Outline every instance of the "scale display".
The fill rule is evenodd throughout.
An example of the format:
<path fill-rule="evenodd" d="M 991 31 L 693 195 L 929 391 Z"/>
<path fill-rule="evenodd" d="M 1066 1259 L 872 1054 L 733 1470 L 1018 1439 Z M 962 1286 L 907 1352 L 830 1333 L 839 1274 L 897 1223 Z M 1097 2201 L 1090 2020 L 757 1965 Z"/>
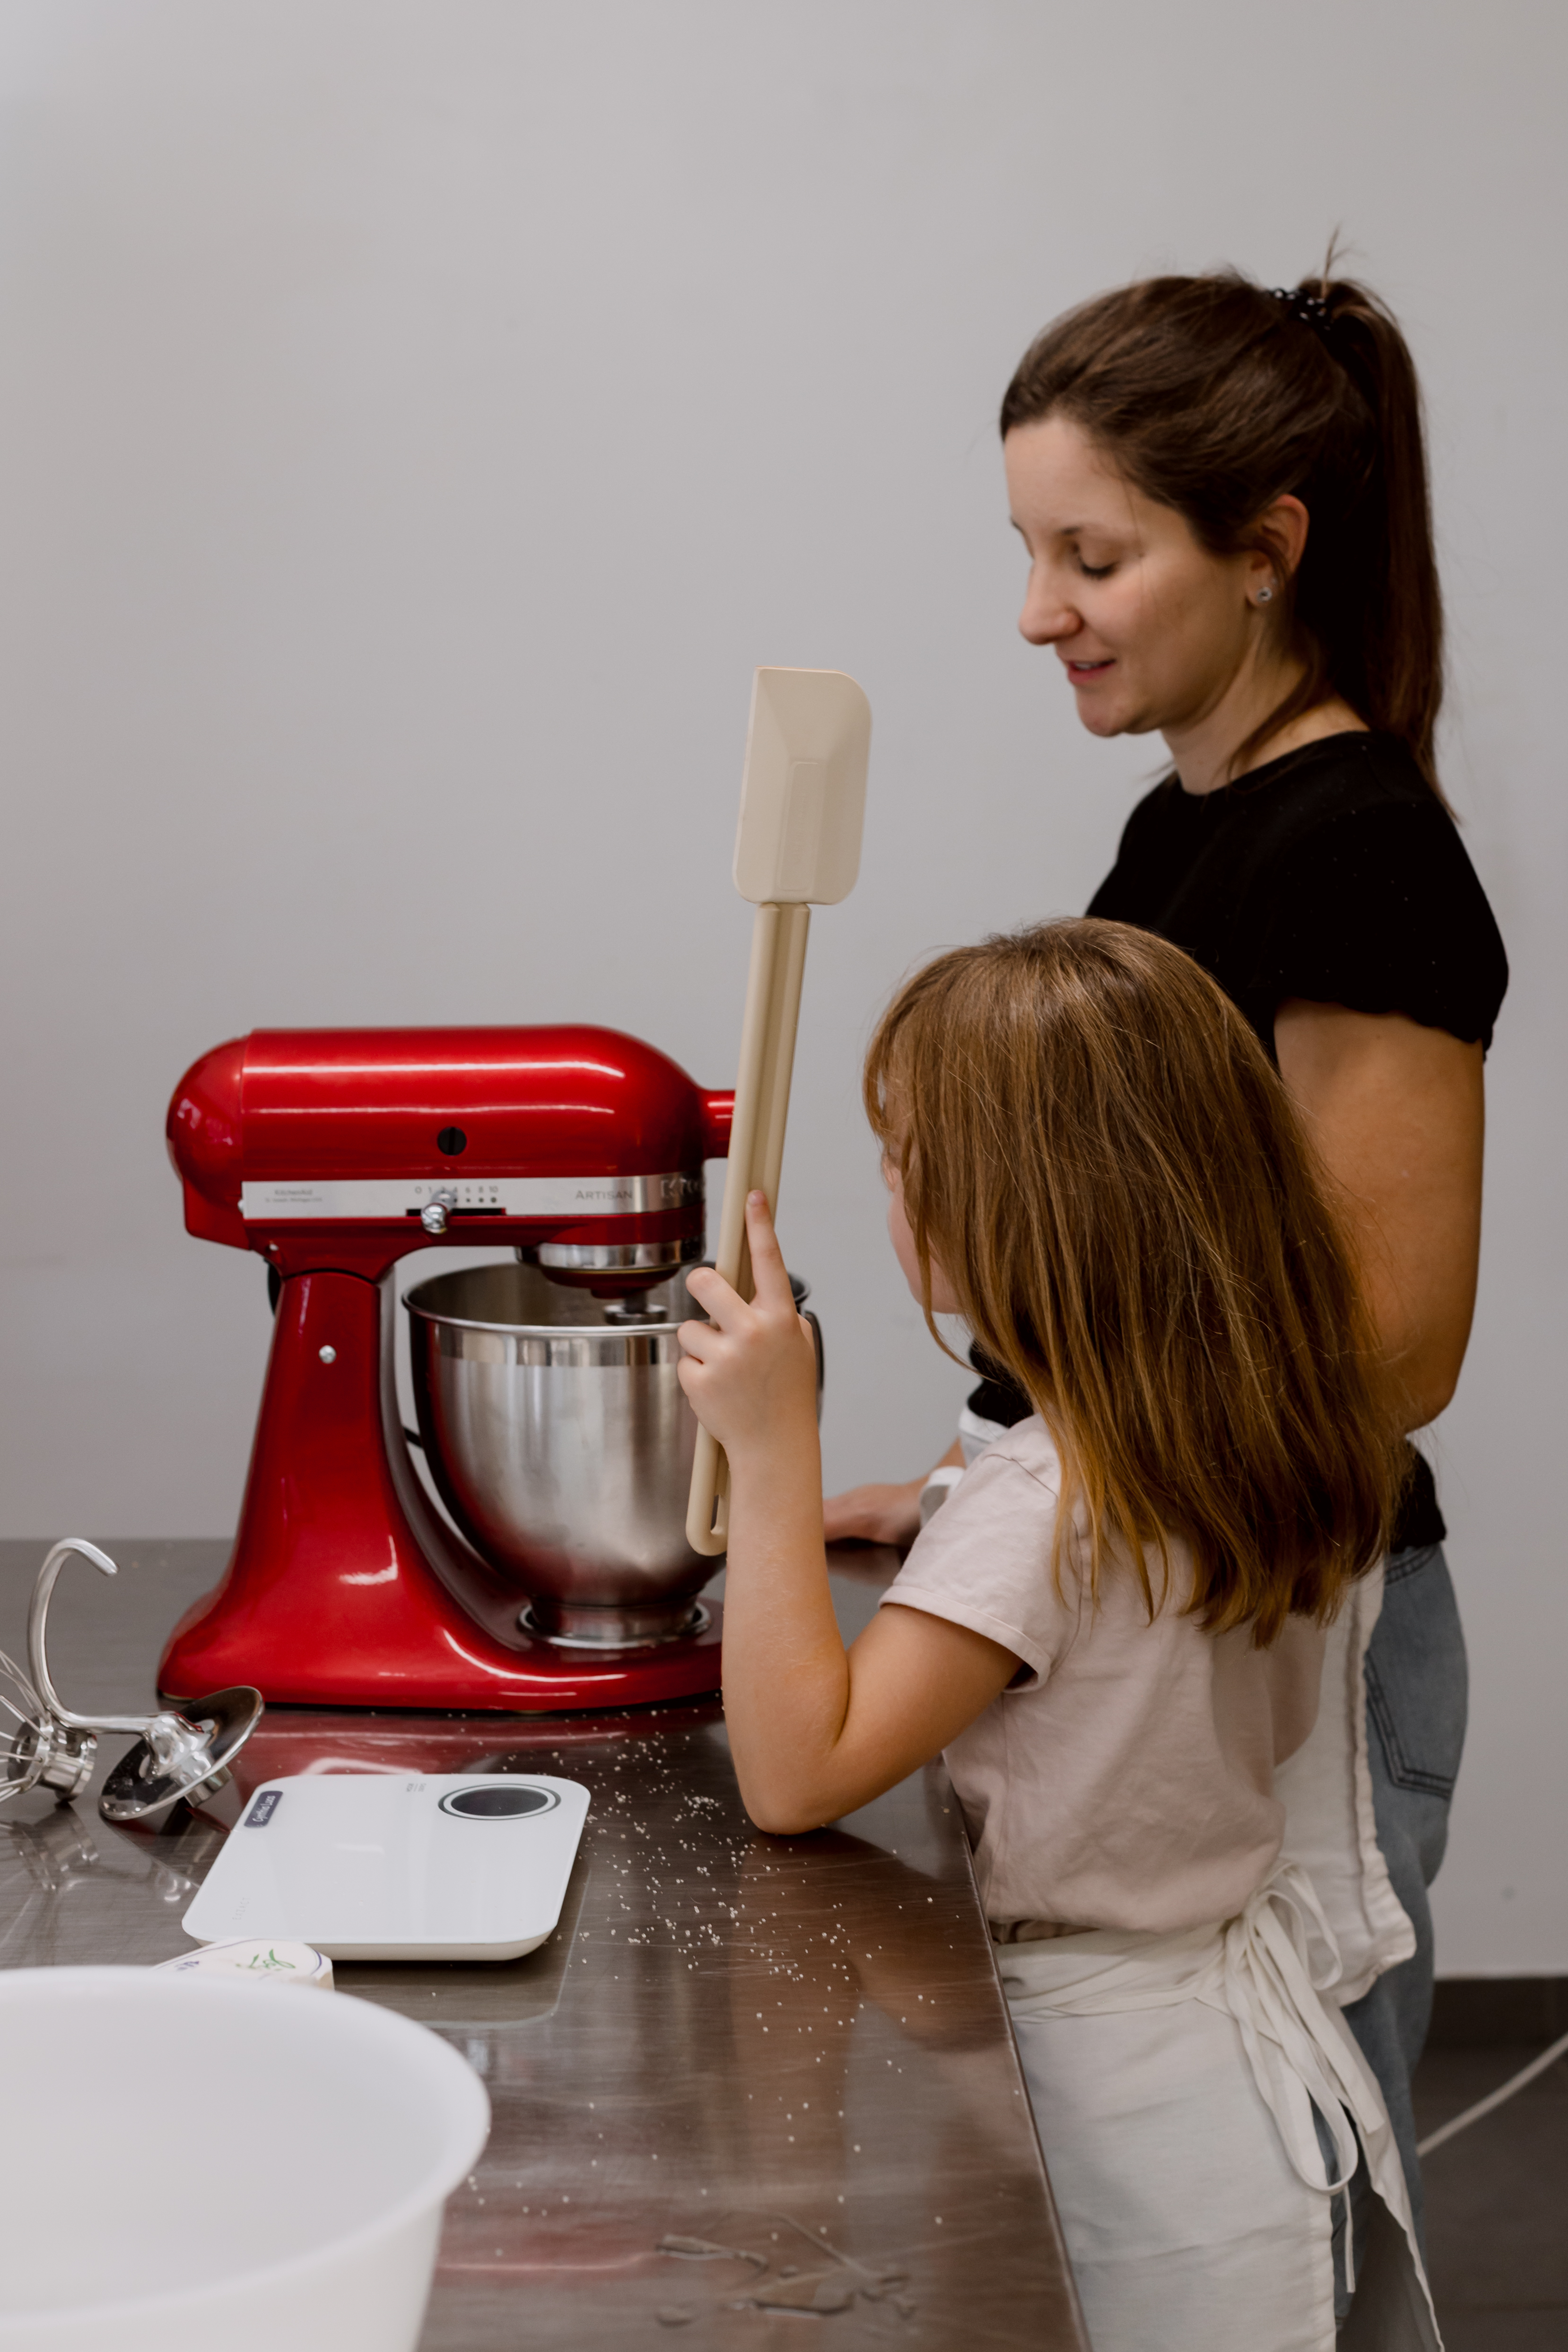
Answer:
<path fill-rule="evenodd" d="M 545 1776 L 327 1774 L 278 1779 L 258 1786 L 183 1920 L 184 1931 L 201 1944 L 259 1937 L 308 1943 L 335 1960 L 501 1961 L 517 1958 L 544 1942 L 558 1922 L 587 1811 L 589 1791 L 580 1783 Z"/>

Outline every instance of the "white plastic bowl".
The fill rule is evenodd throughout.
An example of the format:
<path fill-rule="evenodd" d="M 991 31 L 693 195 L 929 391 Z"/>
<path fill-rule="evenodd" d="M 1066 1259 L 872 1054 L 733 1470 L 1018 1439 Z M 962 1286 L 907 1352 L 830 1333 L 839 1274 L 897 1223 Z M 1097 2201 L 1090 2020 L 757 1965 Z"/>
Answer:
<path fill-rule="evenodd" d="M 356 1998 L 323 1992 L 280 1999 L 256 1987 L 118 1967 L 0 1971 L 0 2347 L 16 2352 L 167 2352 L 174 2344 L 221 2345 L 226 2352 L 413 2352 L 428 2297 L 445 2199 L 474 2165 L 489 2134 L 489 2099 L 468 2065 L 432 2032 Z"/>

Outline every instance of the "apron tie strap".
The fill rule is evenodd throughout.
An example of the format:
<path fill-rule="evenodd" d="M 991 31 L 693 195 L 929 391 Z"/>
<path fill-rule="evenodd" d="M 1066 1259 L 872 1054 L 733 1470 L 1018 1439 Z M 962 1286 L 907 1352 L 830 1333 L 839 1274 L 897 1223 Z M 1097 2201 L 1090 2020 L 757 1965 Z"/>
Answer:
<path fill-rule="evenodd" d="M 1354 2287 L 1350 2187 L 1361 2159 L 1357 2126 L 1364 2138 L 1382 2120 L 1362 2068 L 1352 2071 L 1342 2039 L 1322 2031 L 1323 2011 L 1319 1996 L 1341 1978 L 1338 1946 L 1310 1880 L 1298 1865 L 1284 1863 L 1225 1927 L 1220 1982 L 1197 1996 L 1212 2006 L 1224 2006 L 1236 2021 L 1258 2093 L 1274 2116 L 1288 2159 L 1305 2186 L 1344 2200 L 1347 2285 Z M 1327 2179 L 1312 2116 L 1314 2107 L 1322 2117 L 1333 2145 L 1339 2177 Z"/>
<path fill-rule="evenodd" d="M 1372 2183 L 1415 2248 L 1408 2202 L 1379 2091 L 1338 2011 L 1321 1998 L 1342 1976 L 1338 1943 L 1310 1876 L 1299 1864 L 1281 1861 L 1237 1916 L 1219 1926 L 1172 1931 L 1088 1930 L 1060 1940 L 1006 1947 L 999 1958 L 1004 1987 L 1017 2014 L 1087 2015 L 1156 2008 L 1193 2000 L 1231 2015 L 1257 2088 L 1274 2120 L 1288 2160 L 1301 2183 L 1317 2193 L 1344 2199 L 1347 2274 L 1354 2286 L 1350 2187 L 1364 2151 Z M 1316 2107 L 1334 2147 L 1334 2167 L 1326 2168 L 1313 2120 Z"/>

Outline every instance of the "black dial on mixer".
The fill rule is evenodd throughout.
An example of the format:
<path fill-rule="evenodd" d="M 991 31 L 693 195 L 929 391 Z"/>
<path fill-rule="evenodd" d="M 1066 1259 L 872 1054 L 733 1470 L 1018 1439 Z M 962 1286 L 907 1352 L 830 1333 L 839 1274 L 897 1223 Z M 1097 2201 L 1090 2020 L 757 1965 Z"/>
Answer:
<path fill-rule="evenodd" d="M 437 1136 L 437 1149 L 445 1156 L 458 1156 L 465 1150 L 468 1139 L 465 1130 L 455 1123 L 443 1128 Z"/>

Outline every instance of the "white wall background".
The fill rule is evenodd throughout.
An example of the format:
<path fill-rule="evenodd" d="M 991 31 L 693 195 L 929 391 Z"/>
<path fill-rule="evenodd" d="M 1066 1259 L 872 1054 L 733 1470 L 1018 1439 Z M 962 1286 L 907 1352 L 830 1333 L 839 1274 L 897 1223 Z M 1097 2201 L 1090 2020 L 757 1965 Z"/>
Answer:
<path fill-rule="evenodd" d="M 864 681 L 877 714 L 867 861 L 858 895 L 816 924 L 783 1222 L 828 1324 L 828 1476 L 908 1474 L 941 1451 L 963 1381 L 931 1349 L 884 1247 L 874 1156 L 857 1112 L 857 1059 L 876 1009 L 905 966 L 935 945 L 1085 902 L 1159 746 L 1083 738 L 1057 671 L 1013 634 L 1023 571 L 1005 521 L 993 415 L 1012 363 L 1045 318 L 1110 281 L 1230 259 L 1277 283 L 1313 267 L 1335 225 L 1405 320 L 1426 378 L 1455 654 L 1445 772 L 1512 952 L 1514 982 L 1493 1056 L 1486 1266 L 1470 1366 L 1436 1444 L 1474 1664 L 1473 1731 L 1438 1910 L 1447 1972 L 1566 1967 L 1561 1333 L 1565 1321 L 1563 619 L 1563 14 L 1546 0 L 5 0 L 0 14 L 0 625 L 5 992 L 0 1528 L 210 1534 L 233 1525 L 268 1328 L 259 1264 L 186 1239 L 160 1131 L 173 1082 L 206 1045 L 258 1024 L 587 1018 L 644 1033 L 710 1085 L 731 1077 L 748 923 L 727 874 L 751 668 L 759 662 L 845 667 Z"/>

